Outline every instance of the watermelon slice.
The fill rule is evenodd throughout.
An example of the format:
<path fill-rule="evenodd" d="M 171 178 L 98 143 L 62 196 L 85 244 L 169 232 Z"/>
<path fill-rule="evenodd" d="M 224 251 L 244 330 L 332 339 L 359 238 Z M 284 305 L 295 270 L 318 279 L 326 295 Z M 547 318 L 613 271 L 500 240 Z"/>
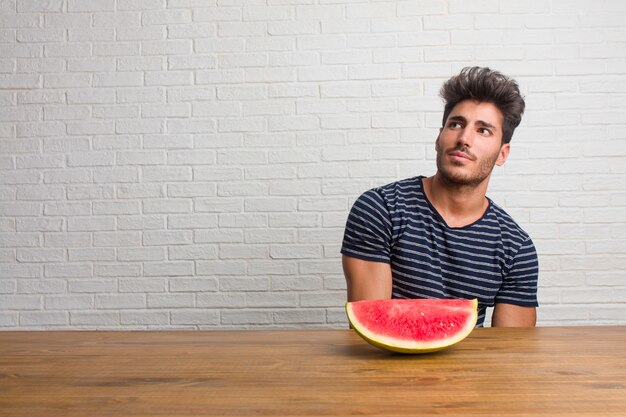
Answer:
<path fill-rule="evenodd" d="M 349 321 L 356 332 L 369 343 L 379 348 L 391 351 L 405 353 L 425 353 L 440 350 L 459 342 L 469 335 L 477 323 L 477 300 L 453 299 L 388 299 L 386 300 L 366 300 L 346 303 L 346 309 Z"/>

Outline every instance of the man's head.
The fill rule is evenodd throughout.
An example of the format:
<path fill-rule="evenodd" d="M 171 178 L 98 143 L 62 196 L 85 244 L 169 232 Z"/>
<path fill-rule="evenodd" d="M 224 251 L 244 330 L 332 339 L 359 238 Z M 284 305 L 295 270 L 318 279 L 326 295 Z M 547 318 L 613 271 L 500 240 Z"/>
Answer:
<path fill-rule="evenodd" d="M 445 126 L 448 117 L 454 107 L 462 101 L 469 99 L 475 101 L 492 103 L 499 109 L 503 116 L 502 137 L 502 144 L 509 144 L 515 129 L 520 123 L 525 107 L 525 102 L 515 81 L 496 71 L 481 67 L 466 67 L 457 75 L 449 79 L 441 88 L 440 95 L 445 103 L 442 126 Z"/>

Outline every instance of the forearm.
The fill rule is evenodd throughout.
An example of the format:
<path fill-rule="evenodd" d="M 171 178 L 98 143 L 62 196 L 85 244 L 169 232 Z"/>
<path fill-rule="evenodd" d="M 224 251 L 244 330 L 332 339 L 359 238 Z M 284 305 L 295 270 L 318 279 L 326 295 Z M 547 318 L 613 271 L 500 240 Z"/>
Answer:
<path fill-rule="evenodd" d="M 391 298 L 392 284 L 392 277 L 390 264 L 366 261 L 346 256 L 343 256 L 342 260 L 343 268 L 347 286 L 347 295 L 348 301 L 355 301 L 369 299 L 386 299 Z"/>
<path fill-rule="evenodd" d="M 491 327 L 534 327 L 536 324 L 536 307 L 526 307 L 509 304 L 497 303 L 494 308 L 491 323 Z"/>

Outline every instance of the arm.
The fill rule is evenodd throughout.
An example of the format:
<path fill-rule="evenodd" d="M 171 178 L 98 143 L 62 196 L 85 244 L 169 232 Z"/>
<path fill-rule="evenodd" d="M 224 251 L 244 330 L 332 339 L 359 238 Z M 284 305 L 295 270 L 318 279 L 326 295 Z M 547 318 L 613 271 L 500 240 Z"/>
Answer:
<path fill-rule="evenodd" d="M 391 267 L 388 263 L 367 261 L 343 255 L 342 259 L 343 269 L 346 280 L 348 293 L 348 301 L 355 301 L 369 299 L 387 299 L 391 298 L 392 286 L 392 278 Z"/>
<path fill-rule="evenodd" d="M 492 318 L 492 327 L 534 327 L 536 323 L 537 289 L 538 273 L 538 257 L 532 240 L 528 238 L 519 249 L 515 255 L 511 268 L 506 275 L 503 283 L 496 297 Z"/>
<path fill-rule="evenodd" d="M 536 307 L 527 307 L 510 304 L 500 303 L 496 303 L 493 311 L 491 323 L 492 327 L 534 327 L 536 324 Z"/>

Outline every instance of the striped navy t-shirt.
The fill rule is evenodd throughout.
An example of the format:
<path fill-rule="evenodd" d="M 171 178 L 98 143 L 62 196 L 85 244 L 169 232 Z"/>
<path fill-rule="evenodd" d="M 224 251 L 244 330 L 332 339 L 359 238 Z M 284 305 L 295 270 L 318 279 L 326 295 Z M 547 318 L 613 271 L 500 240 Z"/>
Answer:
<path fill-rule="evenodd" d="M 458 228 L 448 226 L 426 197 L 421 176 L 403 180 L 370 190 L 362 194 L 353 205 L 346 224 L 341 253 L 347 256 L 369 261 L 390 263 L 393 279 L 392 298 L 477 298 L 479 305 L 478 327 L 483 325 L 486 309 L 499 302 L 523 306 L 537 306 L 538 259 L 534 245 L 530 237 L 505 211 L 489 200 L 488 208 L 482 217 L 472 224 Z"/>

